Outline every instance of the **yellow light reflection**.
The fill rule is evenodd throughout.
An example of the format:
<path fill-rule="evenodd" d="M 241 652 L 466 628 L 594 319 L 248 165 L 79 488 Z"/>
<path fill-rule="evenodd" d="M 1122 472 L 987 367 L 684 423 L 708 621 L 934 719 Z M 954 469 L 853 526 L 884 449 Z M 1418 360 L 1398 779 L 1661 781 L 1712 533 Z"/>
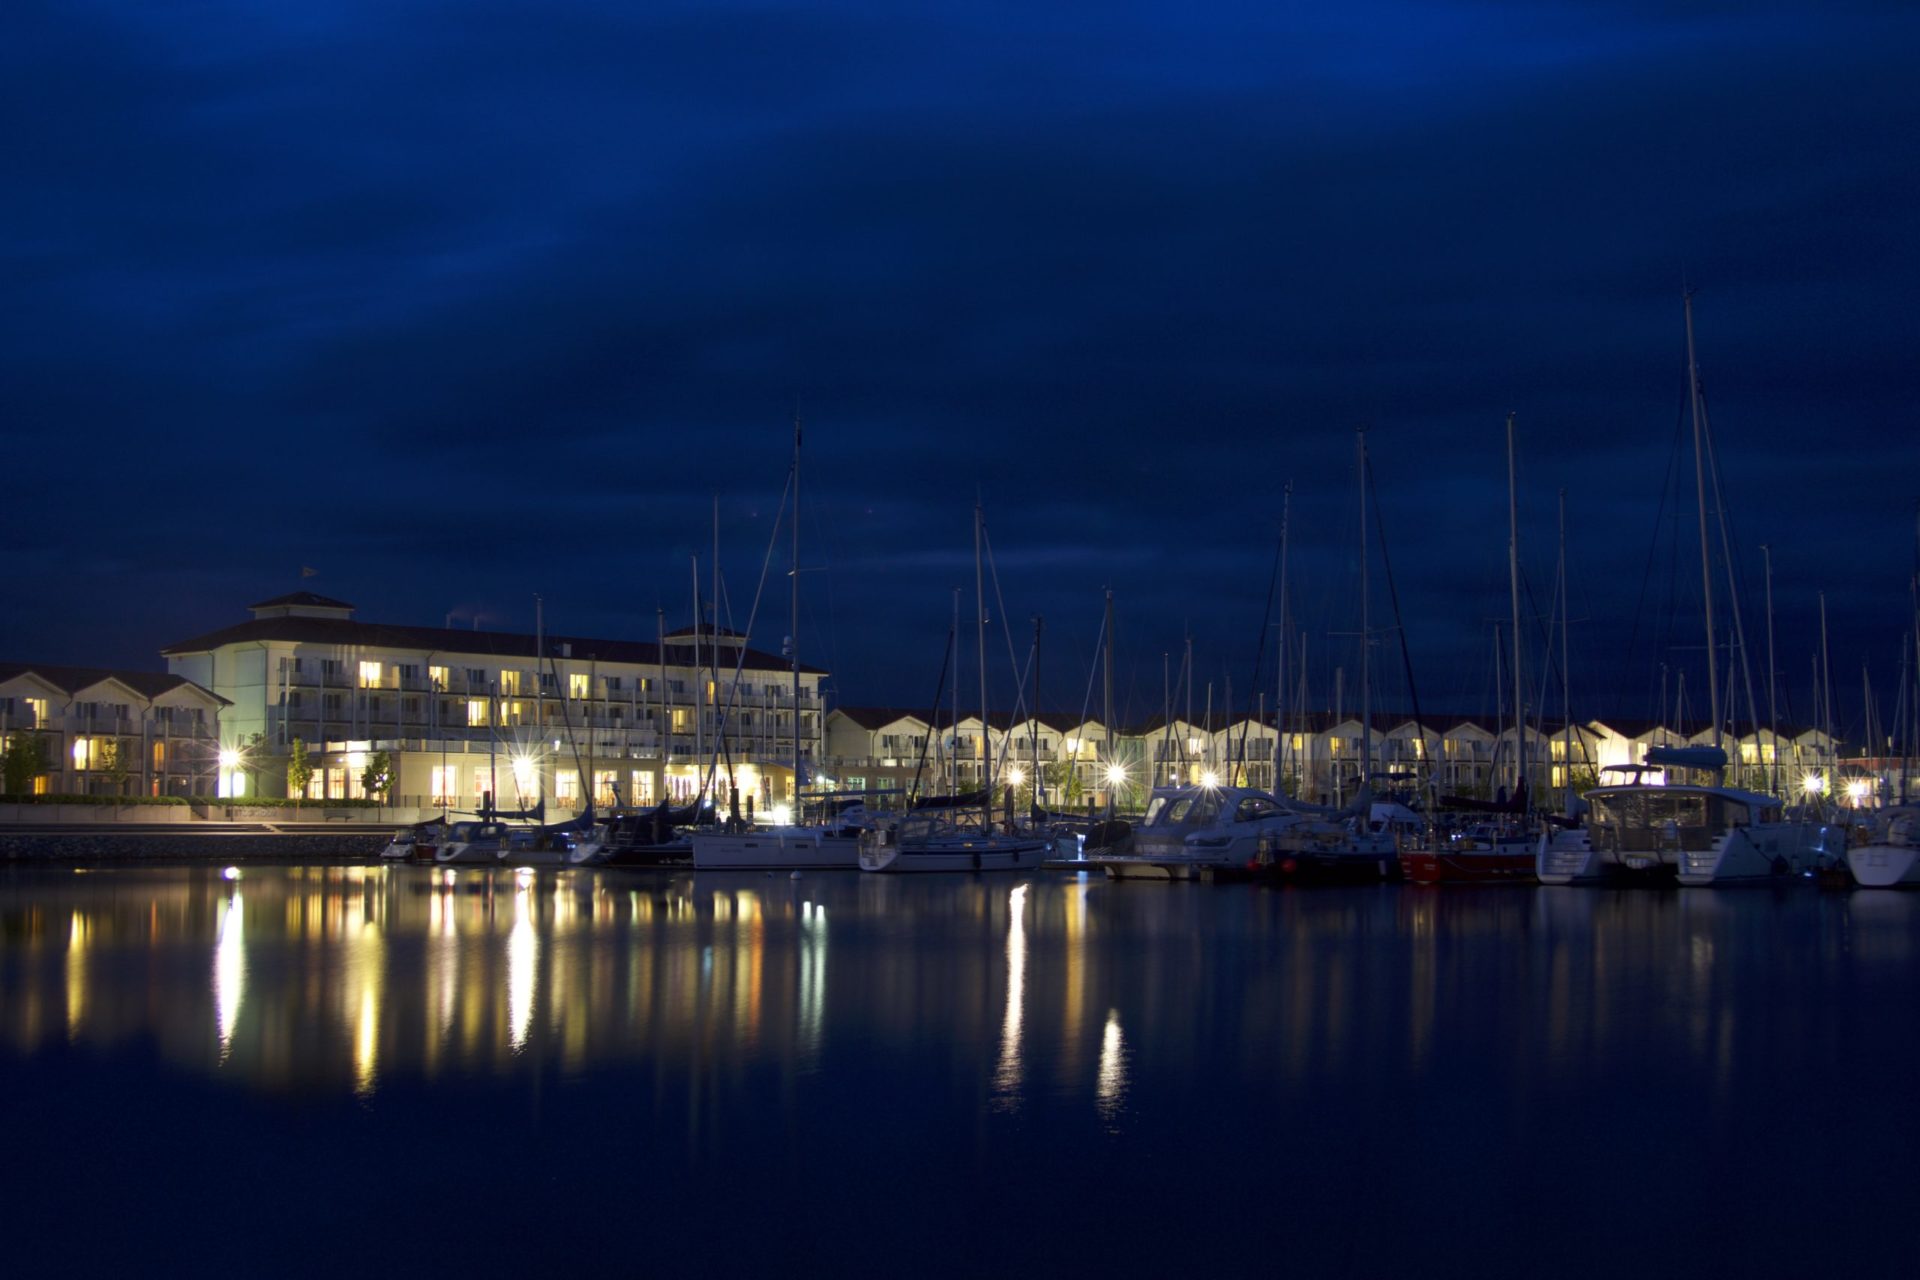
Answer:
<path fill-rule="evenodd" d="M 1027 885 L 1023 884 L 1011 890 L 1009 897 L 1009 920 L 1006 953 L 1008 968 L 1007 992 L 1000 1055 L 995 1074 L 995 1091 L 1001 1098 L 1003 1106 L 1010 1108 L 1015 1104 L 1022 1073 L 1021 1039 L 1026 953 L 1024 914 Z"/>
<path fill-rule="evenodd" d="M 85 1016 L 87 994 L 86 977 L 86 950 L 88 929 L 85 918 L 77 911 L 72 914 L 66 964 L 66 996 L 68 1035 L 70 1041 L 77 1039 L 80 1024 Z"/>

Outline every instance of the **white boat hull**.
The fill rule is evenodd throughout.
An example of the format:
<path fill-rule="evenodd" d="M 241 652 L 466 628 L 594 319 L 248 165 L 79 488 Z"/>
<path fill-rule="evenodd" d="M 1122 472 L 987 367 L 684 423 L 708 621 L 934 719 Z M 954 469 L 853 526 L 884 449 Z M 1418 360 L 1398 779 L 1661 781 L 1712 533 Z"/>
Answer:
<path fill-rule="evenodd" d="M 1837 852 L 1829 846 L 1833 830 L 1809 823 L 1773 823 L 1735 828 L 1715 838 L 1708 850 L 1685 850 L 1676 855 L 1677 882 L 1686 887 L 1704 887 L 1773 882 L 1781 878 L 1810 874 Z"/>
<path fill-rule="evenodd" d="M 1038 869 L 1051 853 L 1051 842 L 1043 839 L 1010 843 L 1003 839 L 980 839 L 971 841 L 957 840 L 921 847 L 873 843 L 859 851 L 858 864 L 863 871 L 879 873 L 1019 871 Z"/>
<path fill-rule="evenodd" d="M 1850 849 L 1847 854 L 1848 866 L 1856 882 L 1863 887 L 1880 888 L 1903 886 L 1920 886 L 1920 849 L 1910 846 L 1888 845 L 1875 843 Z"/>

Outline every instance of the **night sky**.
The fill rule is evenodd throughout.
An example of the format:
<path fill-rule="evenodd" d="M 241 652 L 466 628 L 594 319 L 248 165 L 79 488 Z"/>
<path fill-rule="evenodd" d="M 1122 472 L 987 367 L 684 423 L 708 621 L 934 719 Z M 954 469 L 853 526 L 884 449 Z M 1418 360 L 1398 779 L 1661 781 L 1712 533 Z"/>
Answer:
<path fill-rule="evenodd" d="M 537 591 L 551 632 L 642 639 L 691 619 L 691 555 L 708 571 L 716 495 L 729 618 L 744 628 L 786 480 L 796 406 L 804 420 L 802 657 L 832 670 L 837 702 L 924 705 L 938 676 L 954 586 L 973 625 L 972 503 L 983 501 L 1006 615 L 1023 662 L 1035 613 L 1046 615 L 1046 702 L 1079 710 L 1108 587 L 1115 591 L 1121 713 L 1158 712 L 1164 659 L 1193 635 L 1197 700 L 1251 699 L 1287 481 L 1295 486 L 1288 582 L 1319 706 L 1343 664 L 1352 706 L 1358 583 L 1355 427 L 1367 434 L 1401 618 L 1422 705 L 1491 713 L 1493 624 L 1507 615 L 1504 415 L 1518 413 L 1523 557 L 1535 614 L 1552 607 L 1556 492 L 1567 489 L 1575 711 L 1652 714 L 1663 662 L 1705 712 L 1681 295 L 1689 283 L 1757 681 L 1765 678 L 1760 544 L 1772 546 L 1781 689 L 1805 718 L 1824 589 L 1841 727 L 1860 729 L 1862 663 L 1891 716 L 1914 555 L 1919 16 L 1913 4 L 1120 4 L 1054 14 L 1028 4 L 148 3 L 12 0 L 0 22 L 5 293 L 0 352 L 7 598 L 0 657 L 158 668 L 160 646 L 243 619 L 246 603 L 303 587 L 353 601 L 367 620 L 531 630 Z M 787 628 L 784 535 L 753 637 L 774 650 Z M 1381 699 L 1406 707 L 1397 631 L 1380 642 Z M 1373 625 L 1394 618 L 1375 539 Z M 1012 682 L 998 620 L 991 650 L 1003 701 Z"/>

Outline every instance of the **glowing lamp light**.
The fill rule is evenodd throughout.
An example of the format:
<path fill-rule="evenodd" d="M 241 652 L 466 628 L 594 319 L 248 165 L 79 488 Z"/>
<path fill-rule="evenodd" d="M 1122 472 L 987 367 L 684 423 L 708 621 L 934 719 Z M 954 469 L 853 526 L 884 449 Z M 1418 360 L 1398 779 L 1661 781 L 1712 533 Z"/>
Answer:
<path fill-rule="evenodd" d="M 225 880 L 230 881 L 238 881 L 241 877 L 241 871 L 239 867 L 235 866 L 229 866 L 223 869 L 222 875 Z"/>
<path fill-rule="evenodd" d="M 1017 787 L 1025 784 L 1026 778 L 1024 770 L 1018 767 L 1013 767 L 1008 770 L 1008 781 L 1010 785 Z"/>
<path fill-rule="evenodd" d="M 792 810 L 790 805 L 782 803 L 771 806 L 768 812 L 773 825 L 789 825 L 792 820 Z"/>
<path fill-rule="evenodd" d="M 223 769 L 231 770 L 238 766 L 240 759 L 240 754 L 238 750 L 231 748 L 224 748 L 219 751 L 218 760 L 219 766 Z"/>
<path fill-rule="evenodd" d="M 1123 765 L 1115 764 L 1108 766 L 1105 775 L 1108 784 L 1116 787 L 1124 784 L 1127 779 L 1127 772 Z"/>
<path fill-rule="evenodd" d="M 1870 790 L 1870 784 L 1864 779 L 1855 779 L 1848 783 L 1846 789 L 1847 796 L 1852 804 L 1857 807 L 1866 799 Z"/>
<path fill-rule="evenodd" d="M 1809 796 L 1816 796 L 1825 790 L 1825 780 L 1820 774 L 1808 774 L 1803 780 L 1802 785 L 1803 791 Z"/>
<path fill-rule="evenodd" d="M 1219 779 L 1217 773 L 1210 770 L 1203 773 L 1201 780 L 1202 785 L 1207 788 L 1215 788 L 1219 786 Z"/>

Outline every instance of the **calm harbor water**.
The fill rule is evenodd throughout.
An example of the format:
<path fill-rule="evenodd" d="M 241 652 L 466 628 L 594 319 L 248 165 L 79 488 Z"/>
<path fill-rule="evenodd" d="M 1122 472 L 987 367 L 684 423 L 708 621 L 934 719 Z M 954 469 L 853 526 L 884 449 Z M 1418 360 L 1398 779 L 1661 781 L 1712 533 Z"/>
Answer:
<path fill-rule="evenodd" d="M 0 1069 L 10 1258 L 34 1272 L 506 1274 L 588 1266 L 598 1273 L 849 1273 L 881 1266 L 927 1273 L 1619 1274 L 1908 1273 L 1920 1050 L 1920 894 L 1369 888 L 1310 891 L 1109 883 L 1059 872 L 1015 877 L 768 876 L 298 867 L 13 869 L 0 873 Z"/>

